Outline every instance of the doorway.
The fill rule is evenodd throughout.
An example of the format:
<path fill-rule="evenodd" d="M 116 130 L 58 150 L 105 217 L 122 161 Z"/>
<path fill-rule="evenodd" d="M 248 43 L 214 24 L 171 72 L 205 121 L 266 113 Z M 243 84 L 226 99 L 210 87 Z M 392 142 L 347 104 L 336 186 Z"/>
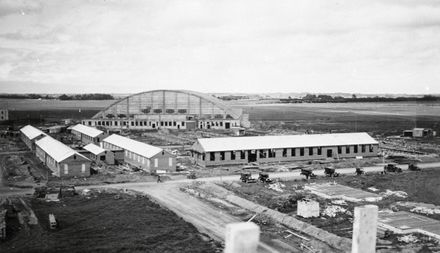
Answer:
<path fill-rule="evenodd" d="M 333 150 L 332 149 L 328 149 L 327 152 L 327 157 L 333 157 L 333 153 L 332 155 L 333 151 L 332 153 Z"/>
<path fill-rule="evenodd" d="M 230 129 L 230 122 L 225 122 L 225 129 Z"/>
<path fill-rule="evenodd" d="M 248 163 L 255 162 L 257 161 L 257 152 L 255 150 L 251 151 L 253 150 L 249 150 L 248 153 Z"/>

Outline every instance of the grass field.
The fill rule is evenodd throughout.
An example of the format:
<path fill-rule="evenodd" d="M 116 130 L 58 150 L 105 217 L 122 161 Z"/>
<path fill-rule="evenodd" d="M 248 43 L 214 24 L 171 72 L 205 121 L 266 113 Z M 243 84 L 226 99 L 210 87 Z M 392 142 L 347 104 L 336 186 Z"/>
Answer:
<path fill-rule="evenodd" d="M 414 127 L 425 127 L 440 131 L 440 104 L 391 103 L 355 103 L 333 104 L 295 104 L 281 105 L 277 104 L 269 105 L 249 105 L 243 107 L 244 111 L 249 114 L 250 120 L 257 124 L 265 126 L 272 126 L 276 128 L 280 127 L 297 131 L 312 130 L 324 132 L 329 132 L 333 131 L 342 132 L 365 131 L 377 134 L 401 134 L 403 129 L 411 129 Z M 280 125 L 275 123 L 271 125 L 270 122 L 280 122 L 284 122 Z"/>
<path fill-rule="evenodd" d="M 118 194 L 119 198 L 115 198 L 116 194 L 102 193 L 94 197 L 88 198 L 81 196 L 68 197 L 59 202 L 47 202 L 35 199 L 31 200 L 32 207 L 39 220 L 39 224 L 26 229 L 18 230 L 18 223 L 10 222 L 8 226 L 8 232 L 11 238 L 0 244 L 0 252 L 162 252 L 215 252 L 216 248 L 211 242 L 202 239 L 195 227 L 178 217 L 173 213 L 152 202 L 146 197 L 138 197 Z M 48 224 L 48 213 L 54 213 L 59 223 L 59 228 L 50 231 Z"/>

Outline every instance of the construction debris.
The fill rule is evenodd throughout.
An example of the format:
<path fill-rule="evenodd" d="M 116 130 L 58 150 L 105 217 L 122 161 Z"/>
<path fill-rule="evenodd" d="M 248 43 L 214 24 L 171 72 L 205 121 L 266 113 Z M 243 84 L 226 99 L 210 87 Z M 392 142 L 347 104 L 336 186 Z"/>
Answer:
<path fill-rule="evenodd" d="M 408 194 L 406 192 L 402 191 L 393 191 L 388 189 L 384 192 L 380 193 L 381 196 L 386 197 L 391 197 L 406 198 L 408 197 Z"/>
<path fill-rule="evenodd" d="M 400 237 L 399 236 L 397 240 L 400 242 L 409 243 L 415 243 L 419 241 L 417 237 L 413 235 L 409 234 L 410 235 L 405 235 Z"/>
<path fill-rule="evenodd" d="M 268 188 L 275 191 L 280 192 L 285 192 L 283 191 L 285 190 L 281 189 L 285 187 L 285 185 L 279 182 L 278 182 L 268 185 Z"/>
<path fill-rule="evenodd" d="M 343 213 L 349 213 L 351 216 L 351 212 L 344 208 L 340 206 L 334 205 L 329 205 L 323 210 L 322 215 L 330 217 L 336 217 L 338 214 Z"/>

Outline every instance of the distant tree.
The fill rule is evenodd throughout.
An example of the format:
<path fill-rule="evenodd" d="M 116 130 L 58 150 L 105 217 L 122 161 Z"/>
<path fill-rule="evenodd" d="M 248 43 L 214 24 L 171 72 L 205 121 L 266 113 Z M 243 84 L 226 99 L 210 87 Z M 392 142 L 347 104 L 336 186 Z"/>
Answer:
<path fill-rule="evenodd" d="M 71 97 L 70 97 L 65 94 L 62 95 L 57 98 L 60 100 L 71 100 Z"/>
<path fill-rule="evenodd" d="M 352 99 L 357 99 L 357 97 L 354 93 L 352 96 Z"/>

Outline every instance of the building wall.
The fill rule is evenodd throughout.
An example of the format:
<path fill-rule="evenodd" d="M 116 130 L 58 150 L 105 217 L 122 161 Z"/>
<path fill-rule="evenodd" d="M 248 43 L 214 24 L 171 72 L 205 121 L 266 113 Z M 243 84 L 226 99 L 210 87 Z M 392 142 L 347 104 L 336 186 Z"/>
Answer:
<path fill-rule="evenodd" d="M 21 134 L 21 138 L 22 140 L 30 150 L 34 150 L 33 142 L 25 135 L 22 132 Z"/>
<path fill-rule="evenodd" d="M 4 121 L 9 120 L 9 116 L 8 111 L 7 109 L 0 109 L 0 121 Z"/>
<path fill-rule="evenodd" d="M 344 146 L 322 147 L 314 147 L 294 148 L 292 154 L 292 148 L 282 149 L 266 150 L 256 150 L 256 162 L 262 163 L 273 162 L 282 162 L 308 160 L 316 160 L 330 158 L 353 158 L 357 156 L 368 157 L 377 156 L 378 148 L 378 144 L 372 145 L 356 145 Z M 243 160 L 240 151 L 234 151 L 235 155 L 235 159 L 232 159 L 231 151 L 207 153 L 204 154 L 193 151 L 192 154 L 198 164 L 202 166 L 215 166 L 239 164 L 245 164 L 249 163 L 248 156 L 249 158 L 249 151 L 245 150 Z M 215 158 L 212 162 L 210 157 L 214 157 Z"/>
<path fill-rule="evenodd" d="M 62 177 L 86 177 L 90 176 L 90 169 L 91 161 L 84 158 L 78 155 L 77 154 L 75 159 L 73 155 L 59 163 L 57 167 L 59 171 L 59 176 Z M 67 174 L 66 171 L 66 165 L 67 167 Z"/>

